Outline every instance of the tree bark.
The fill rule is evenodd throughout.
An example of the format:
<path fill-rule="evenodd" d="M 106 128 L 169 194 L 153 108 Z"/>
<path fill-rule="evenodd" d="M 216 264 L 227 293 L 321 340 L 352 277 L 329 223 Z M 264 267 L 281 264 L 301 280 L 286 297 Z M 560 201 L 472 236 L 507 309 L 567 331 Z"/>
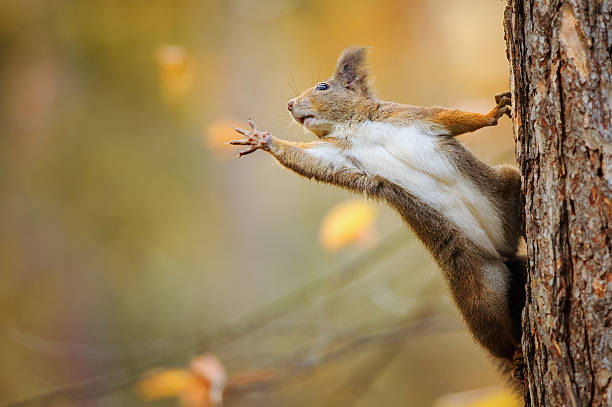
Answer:
<path fill-rule="evenodd" d="M 529 261 L 526 305 L 523 314 L 523 351 L 525 363 L 525 401 L 527 406 L 612 406 L 612 311 L 612 106 L 611 65 L 612 43 L 612 0 L 509 0 L 504 19 L 513 98 L 513 115 L 517 158 L 521 173 L 524 198 L 524 230 Z"/>

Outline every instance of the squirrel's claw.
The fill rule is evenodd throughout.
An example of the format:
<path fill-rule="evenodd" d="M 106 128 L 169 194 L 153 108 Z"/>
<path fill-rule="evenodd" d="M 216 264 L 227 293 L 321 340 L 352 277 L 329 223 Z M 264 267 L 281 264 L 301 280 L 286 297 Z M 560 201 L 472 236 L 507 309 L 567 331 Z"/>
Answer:
<path fill-rule="evenodd" d="M 504 115 L 506 115 L 511 118 L 512 114 L 511 104 L 512 104 L 510 92 L 505 92 L 501 93 L 495 94 L 495 98 L 497 105 L 495 108 L 495 118 L 497 119 Z"/>
<path fill-rule="evenodd" d="M 500 111 L 502 115 L 506 115 L 510 118 L 512 118 L 512 113 L 511 106 L 507 105 L 500 110 Z"/>
<path fill-rule="evenodd" d="M 256 126 L 253 120 L 249 118 L 248 122 L 250 126 L 254 130 L 250 131 L 241 128 L 235 127 L 234 130 L 247 138 L 239 140 L 233 140 L 229 141 L 229 144 L 234 145 L 239 145 L 252 146 L 249 149 L 239 152 L 238 157 L 242 157 L 243 156 L 251 153 L 261 148 L 266 149 L 271 136 L 268 132 L 264 132 L 257 130 Z"/>
<path fill-rule="evenodd" d="M 228 143 L 232 145 L 252 145 L 252 142 L 248 140 L 232 140 L 228 142 Z"/>
<path fill-rule="evenodd" d="M 510 98 L 511 100 L 511 93 L 512 92 L 509 91 L 505 92 L 497 93 L 495 96 L 495 100 L 496 104 L 500 104 L 500 103 L 504 97 Z"/>
<path fill-rule="evenodd" d="M 245 155 L 247 155 L 259 149 L 259 147 L 257 146 L 253 146 L 253 147 L 247 150 L 241 151 L 238 154 L 238 158 L 240 158 Z"/>
<path fill-rule="evenodd" d="M 238 153 L 238 158 L 256 151 L 259 147 L 253 137 L 254 133 L 241 128 L 234 128 L 234 130 L 239 133 L 247 137 L 247 139 L 237 140 L 232 140 L 228 143 L 234 145 L 244 145 L 251 146 L 251 148 Z M 249 118 L 249 124 L 251 124 L 251 120 Z"/>
<path fill-rule="evenodd" d="M 252 132 L 250 132 L 241 128 L 235 127 L 234 130 L 239 133 L 247 137 L 250 137 L 252 134 Z"/>

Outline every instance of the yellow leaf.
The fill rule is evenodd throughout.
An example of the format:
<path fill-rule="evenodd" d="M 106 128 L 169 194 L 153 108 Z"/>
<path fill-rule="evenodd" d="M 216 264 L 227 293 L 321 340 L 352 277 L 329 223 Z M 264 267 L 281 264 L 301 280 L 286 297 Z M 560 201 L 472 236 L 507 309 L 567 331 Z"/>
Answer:
<path fill-rule="evenodd" d="M 498 386 L 483 388 L 457 393 L 447 394 L 440 397 L 433 405 L 433 407 L 521 407 L 522 405 L 520 398 L 509 390 Z"/>
<path fill-rule="evenodd" d="M 205 386 L 201 386 L 201 387 L 193 389 L 183 394 L 180 399 L 182 407 L 209 407 L 215 405 L 220 406 L 222 403 L 213 403 L 210 398 L 209 388 Z"/>
<path fill-rule="evenodd" d="M 519 407 L 523 406 L 518 397 L 514 395 L 511 391 L 507 390 L 503 390 L 484 396 L 480 399 L 468 405 L 470 407 Z"/>
<path fill-rule="evenodd" d="M 139 382 L 138 387 L 138 392 L 143 399 L 150 400 L 171 397 L 178 397 L 201 386 L 198 379 L 189 370 L 181 369 L 169 369 L 153 373 Z"/>
<path fill-rule="evenodd" d="M 327 213 L 321 224 L 319 237 L 322 245 L 326 250 L 333 251 L 339 250 L 349 244 L 361 241 L 369 235 L 376 215 L 376 209 L 367 202 L 359 201 L 346 201 L 335 206 Z"/>

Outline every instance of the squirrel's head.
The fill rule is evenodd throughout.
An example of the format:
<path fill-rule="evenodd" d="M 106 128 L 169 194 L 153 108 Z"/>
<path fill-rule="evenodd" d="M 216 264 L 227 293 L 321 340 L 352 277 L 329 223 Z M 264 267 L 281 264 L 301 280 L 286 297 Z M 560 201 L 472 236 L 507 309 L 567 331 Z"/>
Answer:
<path fill-rule="evenodd" d="M 292 118 L 321 138 L 333 131 L 335 126 L 359 122 L 367 119 L 369 107 L 372 101 L 372 97 L 368 84 L 368 73 L 366 63 L 367 48 L 361 47 L 352 47 L 344 50 L 339 57 L 334 74 L 329 80 L 322 82 L 307 90 L 297 97 L 289 101 L 288 108 Z"/>

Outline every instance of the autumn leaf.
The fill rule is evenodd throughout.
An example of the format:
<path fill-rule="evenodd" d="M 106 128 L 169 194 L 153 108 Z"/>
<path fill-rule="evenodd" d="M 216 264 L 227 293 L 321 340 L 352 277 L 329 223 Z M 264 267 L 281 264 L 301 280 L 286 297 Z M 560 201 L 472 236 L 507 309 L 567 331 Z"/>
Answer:
<path fill-rule="evenodd" d="M 178 397 L 185 393 L 197 388 L 200 384 L 192 372 L 186 369 L 169 369 L 151 373 L 141 381 L 138 386 L 139 395 L 146 400 L 153 400 L 170 397 Z"/>
<path fill-rule="evenodd" d="M 167 369 L 150 373 L 139 382 L 137 390 L 141 398 L 145 400 L 154 400 L 172 397 L 179 398 L 183 407 L 204 407 L 217 406 L 222 404 L 227 378 L 223 364 L 217 357 L 211 354 L 205 354 L 191 360 L 189 369 Z"/>
<path fill-rule="evenodd" d="M 433 405 L 433 407 L 520 407 L 523 405 L 518 397 L 509 390 L 498 386 L 493 386 L 464 392 L 448 394 L 441 396 Z"/>
<path fill-rule="evenodd" d="M 513 393 L 508 390 L 501 390 L 501 391 L 488 395 L 477 401 L 469 405 L 469 407 L 520 407 L 523 405 L 518 398 Z"/>
<path fill-rule="evenodd" d="M 376 211 L 374 207 L 368 203 L 363 201 L 346 201 L 335 206 L 325 216 L 321 224 L 319 236 L 321 244 L 326 250 L 335 251 L 340 249 L 350 244 L 367 241 L 372 235 L 372 228 L 374 220 L 376 216 Z"/>
<path fill-rule="evenodd" d="M 235 132 L 234 127 L 245 127 L 243 122 L 231 119 L 220 119 L 210 124 L 205 131 L 205 140 L 208 147 L 218 158 L 224 158 L 235 157 L 237 148 L 228 144 L 228 141 L 240 138 L 239 134 Z"/>

